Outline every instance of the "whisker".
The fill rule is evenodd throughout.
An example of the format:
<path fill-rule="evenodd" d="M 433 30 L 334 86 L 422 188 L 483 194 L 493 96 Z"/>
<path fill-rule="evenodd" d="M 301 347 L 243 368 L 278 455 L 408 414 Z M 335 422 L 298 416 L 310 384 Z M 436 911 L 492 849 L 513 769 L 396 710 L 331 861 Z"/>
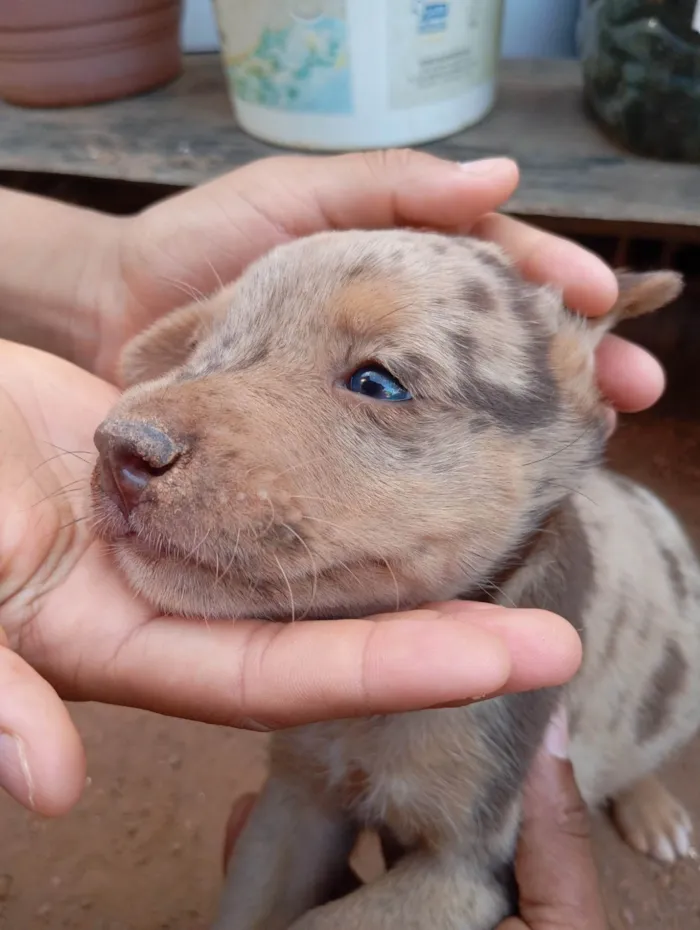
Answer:
<path fill-rule="evenodd" d="M 206 301 L 208 295 L 193 285 L 176 278 L 169 276 L 159 276 L 159 280 L 172 285 L 178 289 L 182 293 L 195 303 L 201 303 Z"/>
<path fill-rule="evenodd" d="M 582 433 L 560 448 L 541 458 L 524 463 L 522 467 L 528 467 L 551 459 L 568 450 L 587 435 L 593 427 L 591 426 L 587 426 Z"/>
<path fill-rule="evenodd" d="M 494 582 L 488 580 L 484 583 L 475 580 L 473 583 L 483 594 L 490 596 L 494 590 L 511 605 L 514 609 L 516 605 L 501 587 Z M 464 562 L 472 573 L 476 575 L 477 573 L 475 566 L 466 556 L 461 556 Z"/>
<path fill-rule="evenodd" d="M 95 450 L 90 451 L 82 450 L 68 450 L 48 440 L 44 440 L 44 443 L 57 450 L 61 455 L 68 455 L 73 457 L 86 464 L 91 464 L 90 460 L 86 460 L 80 457 L 82 456 L 87 456 L 93 458 L 97 458 L 97 451 Z"/>
<path fill-rule="evenodd" d="M 269 496 L 265 498 L 266 502 L 270 505 L 271 511 L 271 517 L 269 523 L 265 527 L 261 533 L 258 538 L 263 538 L 269 531 L 273 525 L 275 521 L 276 516 L 273 502 L 272 501 Z"/>
<path fill-rule="evenodd" d="M 274 555 L 275 562 L 276 562 L 288 589 L 291 608 L 291 622 L 294 623 L 296 619 L 295 606 L 292 588 L 288 578 L 283 568 L 281 563 L 276 555 Z"/>
<path fill-rule="evenodd" d="M 400 591 L 398 581 L 394 572 L 390 564 L 386 558 L 381 557 L 387 568 L 393 580 L 394 585 L 395 589 L 395 610 L 398 612 L 400 608 Z"/>
<path fill-rule="evenodd" d="M 214 275 L 216 281 L 220 290 L 224 288 L 224 283 L 222 279 L 211 260 L 210 260 L 207 255 L 206 260 Z"/>
<path fill-rule="evenodd" d="M 59 531 L 71 528 L 76 526 L 90 519 L 88 514 L 83 516 L 77 517 L 65 524 L 59 525 Z"/>
<path fill-rule="evenodd" d="M 317 593 L 318 577 L 318 571 L 316 562 L 310 548 L 306 542 L 292 527 L 285 523 L 280 524 L 296 537 L 305 549 L 308 554 L 313 570 L 313 586 L 309 604 L 307 609 L 300 619 L 304 619 L 309 614 L 315 603 Z"/>
<path fill-rule="evenodd" d="M 360 586 L 362 583 L 361 579 L 351 570 L 347 563 L 341 560 L 336 560 L 338 565 L 345 569 Z"/>
<path fill-rule="evenodd" d="M 238 550 L 240 540 L 241 532 L 240 526 L 237 533 L 236 541 L 234 547 L 233 553 L 220 578 L 219 581 L 223 581 L 231 569 L 236 558 Z"/>
<path fill-rule="evenodd" d="M 46 495 L 35 503 L 33 506 L 38 506 L 50 500 L 55 499 L 65 494 L 65 495 L 78 492 L 82 492 L 86 489 L 87 485 L 86 479 L 77 479 L 64 486 Z"/>
<path fill-rule="evenodd" d="M 199 550 L 209 536 L 211 532 L 211 527 L 204 535 L 200 541 L 185 558 L 184 561 L 190 561 Z"/>
<path fill-rule="evenodd" d="M 581 491 L 577 489 L 569 487 L 557 482 L 552 481 L 547 483 L 547 486 L 564 490 L 571 494 L 576 495 L 581 497 L 593 505 L 597 507 L 599 506 L 598 502 L 586 495 Z"/>

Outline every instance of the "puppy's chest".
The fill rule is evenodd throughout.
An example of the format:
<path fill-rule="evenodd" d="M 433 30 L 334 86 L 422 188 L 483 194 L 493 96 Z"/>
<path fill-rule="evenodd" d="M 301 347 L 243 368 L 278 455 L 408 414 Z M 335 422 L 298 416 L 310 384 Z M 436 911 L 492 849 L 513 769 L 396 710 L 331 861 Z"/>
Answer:
<path fill-rule="evenodd" d="M 312 725 L 274 737 L 273 766 L 280 759 L 304 779 L 313 779 L 319 791 L 326 793 L 332 803 L 339 804 L 361 823 L 376 826 L 388 826 L 405 844 L 457 835 L 467 826 L 470 808 L 492 769 L 487 748 L 480 737 L 478 723 L 468 707 L 453 710 L 431 711 L 362 720 Z"/>

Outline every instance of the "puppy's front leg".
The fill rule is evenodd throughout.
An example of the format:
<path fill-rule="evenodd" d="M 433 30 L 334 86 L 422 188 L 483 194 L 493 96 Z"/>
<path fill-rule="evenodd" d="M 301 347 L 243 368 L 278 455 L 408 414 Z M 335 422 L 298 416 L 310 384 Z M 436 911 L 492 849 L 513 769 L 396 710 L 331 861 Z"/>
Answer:
<path fill-rule="evenodd" d="M 296 921 L 289 930 L 493 930 L 501 920 L 513 913 L 508 892 L 501 879 L 467 855 L 452 851 L 432 854 L 423 852 L 409 854 L 378 880 L 340 899 L 316 908 Z"/>
<path fill-rule="evenodd" d="M 310 909 L 331 899 L 347 874 L 349 858 L 358 832 L 339 812 L 324 806 L 311 790 L 273 775 L 268 781 L 238 841 L 228 866 L 226 882 L 213 930 L 287 930 L 296 919 Z"/>

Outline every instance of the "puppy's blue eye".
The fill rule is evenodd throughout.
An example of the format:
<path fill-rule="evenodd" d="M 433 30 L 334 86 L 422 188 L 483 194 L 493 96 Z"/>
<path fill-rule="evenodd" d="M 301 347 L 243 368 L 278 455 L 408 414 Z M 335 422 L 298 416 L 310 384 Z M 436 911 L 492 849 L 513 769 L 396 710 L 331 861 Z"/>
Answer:
<path fill-rule="evenodd" d="M 349 390 L 378 400 L 394 402 L 406 401 L 412 399 L 410 392 L 388 371 L 384 367 L 374 364 L 367 364 L 357 369 L 350 377 L 346 383 Z"/>

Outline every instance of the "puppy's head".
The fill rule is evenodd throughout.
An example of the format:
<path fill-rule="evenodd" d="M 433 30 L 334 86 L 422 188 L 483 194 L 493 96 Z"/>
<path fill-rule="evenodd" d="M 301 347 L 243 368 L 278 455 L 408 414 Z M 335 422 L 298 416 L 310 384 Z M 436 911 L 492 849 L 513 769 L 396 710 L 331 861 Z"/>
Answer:
<path fill-rule="evenodd" d="M 162 610 L 193 615 L 284 617 L 360 615 L 478 591 L 601 454 L 605 433 L 604 409 L 596 388 L 593 353 L 600 336 L 618 316 L 656 308 L 676 295 L 680 282 L 671 274 L 621 277 L 622 297 L 610 318 L 590 326 L 566 311 L 555 292 L 524 283 L 495 246 L 412 231 L 324 233 L 277 249 L 208 301 L 175 312 L 138 337 L 125 351 L 122 370 L 130 387 L 95 435 L 99 458 L 92 483 L 98 531 L 112 543 L 131 585 Z"/>

